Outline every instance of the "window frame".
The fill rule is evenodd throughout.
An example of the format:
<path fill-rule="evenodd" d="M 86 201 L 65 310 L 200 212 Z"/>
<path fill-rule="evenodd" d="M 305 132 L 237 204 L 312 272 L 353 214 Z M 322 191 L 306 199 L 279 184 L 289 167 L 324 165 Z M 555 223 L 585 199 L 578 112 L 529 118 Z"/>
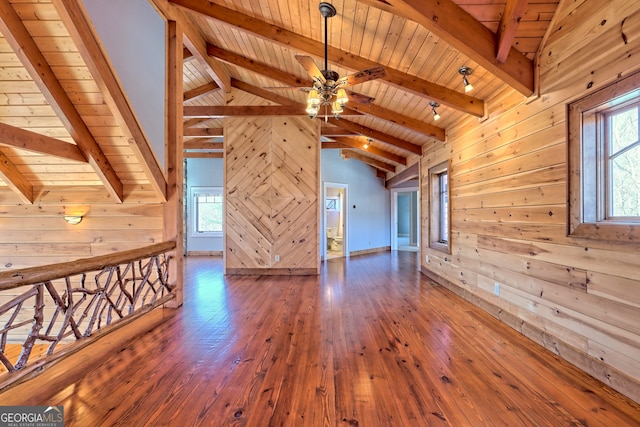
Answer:
<path fill-rule="evenodd" d="M 222 187 L 208 187 L 194 186 L 189 189 L 189 195 L 190 199 L 189 204 L 191 214 L 189 236 L 198 238 L 207 237 L 222 237 L 224 232 L 224 193 Z M 222 197 L 221 207 L 222 205 L 222 231 L 210 231 L 198 232 L 198 215 L 197 196 L 207 194 L 218 195 Z"/>
<path fill-rule="evenodd" d="M 447 254 L 451 254 L 451 179 L 450 168 L 451 162 L 447 160 L 428 169 L 429 194 L 429 247 Z M 441 190 L 441 178 L 445 173 L 447 177 L 447 185 L 446 194 Z M 442 239 L 443 220 L 442 215 L 446 215 L 446 225 L 447 240 Z M 445 211 L 442 208 L 443 200 L 443 195 L 446 195 L 446 202 L 447 206 Z"/>
<path fill-rule="evenodd" d="M 626 217 L 610 218 L 608 205 L 609 197 L 606 187 L 608 183 L 608 160 L 605 139 L 605 115 L 640 101 L 640 71 L 572 102 L 567 105 L 568 153 L 567 200 L 567 236 L 610 241 L 640 243 L 640 219 Z M 593 171 L 587 174 L 586 170 Z"/>

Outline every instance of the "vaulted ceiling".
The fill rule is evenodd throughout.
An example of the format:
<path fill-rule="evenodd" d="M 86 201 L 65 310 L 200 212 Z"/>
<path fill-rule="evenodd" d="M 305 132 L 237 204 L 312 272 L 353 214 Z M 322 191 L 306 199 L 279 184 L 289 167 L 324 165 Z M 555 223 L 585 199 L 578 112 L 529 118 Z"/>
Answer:
<path fill-rule="evenodd" d="M 486 100 L 506 90 L 514 90 L 526 97 L 534 92 L 535 58 L 558 5 L 558 0 L 333 0 L 338 15 L 328 19 L 328 67 L 343 77 L 378 65 L 384 67 L 386 76 L 350 87 L 350 100 L 340 120 L 321 114 L 315 120 L 322 120 L 323 148 L 340 148 L 344 154 L 370 164 L 383 177 L 390 178 L 411 166 L 433 140 L 445 140 L 447 128 L 463 118 L 488 116 Z M 85 14 L 80 0 L 0 0 L 0 177 L 0 190 L 9 188 L 17 201 L 29 203 L 49 187 L 83 186 L 103 188 L 112 200 L 121 201 L 142 187 L 162 198 L 166 195 L 166 181 L 132 109 Z M 222 157 L 222 132 L 224 115 L 304 114 L 306 94 L 300 87 L 309 87 L 311 79 L 295 55 L 309 55 L 321 70 L 324 62 L 324 22 L 316 0 L 149 0 L 167 19 L 178 20 L 184 33 L 184 128 L 186 157 Z M 470 66 L 473 91 L 465 94 L 459 67 Z M 435 121 L 430 102 L 437 102 L 441 120 Z"/>

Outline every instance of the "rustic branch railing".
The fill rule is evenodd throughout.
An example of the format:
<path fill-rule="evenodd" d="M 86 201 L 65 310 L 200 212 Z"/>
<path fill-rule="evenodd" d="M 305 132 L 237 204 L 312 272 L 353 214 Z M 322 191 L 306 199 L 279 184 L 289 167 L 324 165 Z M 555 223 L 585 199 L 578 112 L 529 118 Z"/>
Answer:
<path fill-rule="evenodd" d="M 174 298 L 174 286 L 169 281 L 169 264 L 171 257 L 166 254 L 176 247 L 175 242 L 163 242 L 143 248 L 69 262 L 18 270 L 0 272 L 0 373 L 3 368 L 10 373 L 23 369 L 29 362 L 35 345 L 45 346 L 47 355 L 53 354 L 57 345 L 62 342 L 73 342 L 90 336 L 102 328 L 159 306 Z M 22 347 L 16 361 L 5 354 L 8 345 Z"/>

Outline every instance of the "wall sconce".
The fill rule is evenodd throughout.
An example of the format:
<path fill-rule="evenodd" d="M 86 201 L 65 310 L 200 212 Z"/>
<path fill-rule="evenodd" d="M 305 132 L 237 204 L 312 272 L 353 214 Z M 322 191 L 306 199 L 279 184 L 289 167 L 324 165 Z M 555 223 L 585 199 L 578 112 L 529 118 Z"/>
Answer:
<path fill-rule="evenodd" d="M 80 223 L 82 221 L 83 217 L 84 216 L 78 215 L 65 215 L 63 218 L 66 222 L 72 225 L 76 225 Z"/>
<path fill-rule="evenodd" d="M 465 92 L 469 92 L 473 90 L 473 86 L 468 82 L 467 76 L 471 75 L 473 73 L 473 69 L 469 67 L 465 66 L 461 66 L 463 67 L 460 67 L 459 72 L 463 77 L 463 81 Z"/>
<path fill-rule="evenodd" d="M 434 119 L 436 121 L 440 119 L 440 116 L 436 110 L 436 108 L 440 106 L 441 105 L 436 102 L 432 101 L 431 100 L 429 104 L 432 108 L 432 111 Z"/>

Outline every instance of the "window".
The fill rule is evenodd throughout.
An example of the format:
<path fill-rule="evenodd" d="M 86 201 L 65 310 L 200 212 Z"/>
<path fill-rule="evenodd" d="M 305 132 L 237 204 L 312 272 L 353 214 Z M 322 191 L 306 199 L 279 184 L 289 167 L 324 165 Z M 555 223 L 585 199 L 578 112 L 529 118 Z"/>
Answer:
<path fill-rule="evenodd" d="M 449 193 L 449 162 L 444 162 L 429 169 L 429 173 L 430 197 L 429 201 L 430 211 L 430 235 L 429 240 L 431 248 L 442 251 L 447 253 L 451 253 L 450 234 L 450 216 Z"/>
<path fill-rule="evenodd" d="M 191 187 L 191 210 L 193 218 L 191 236 L 222 236 L 223 228 L 223 199 L 222 188 L 214 187 Z"/>
<path fill-rule="evenodd" d="M 568 105 L 569 139 L 569 205 L 568 234 L 573 236 L 614 241 L 640 242 L 640 95 L 639 82 L 639 72 Z"/>

